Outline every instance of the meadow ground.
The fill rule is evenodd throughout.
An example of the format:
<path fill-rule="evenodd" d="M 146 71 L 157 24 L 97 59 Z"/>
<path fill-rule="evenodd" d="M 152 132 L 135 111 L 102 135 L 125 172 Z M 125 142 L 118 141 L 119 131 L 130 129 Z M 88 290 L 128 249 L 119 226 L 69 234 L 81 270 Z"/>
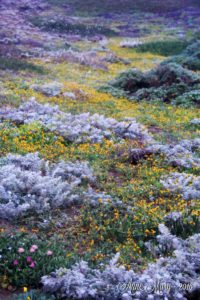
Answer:
<path fill-rule="evenodd" d="M 185 199 L 181 189 L 171 189 L 162 184 L 162 179 L 172 173 L 185 173 L 199 179 L 199 165 L 194 163 L 189 166 L 171 164 L 163 153 L 152 153 L 135 163 L 131 161 L 130 153 L 132 149 L 143 149 L 147 146 L 141 139 L 117 138 L 113 135 L 109 139 L 104 136 L 101 141 L 93 142 L 86 139 L 79 143 L 66 139 L 61 130 L 49 130 L 48 126 L 36 119 L 31 122 L 18 122 L 8 118 L 1 118 L 0 129 L 0 145 L 1 167 L 5 165 L 5 158 L 9 153 L 23 155 L 38 152 L 39 158 L 56 165 L 61 159 L 65 162 L 87 161 L 93 173 L 94 180 L 79 184 L 76 188 L 81 190 L 91 188 L 95 194 L 98 204 L 91 207 L 90 201 L 83 201 L 76 204 L 58 206 L 35 213 L 33 208 L 16 218 L 1 217 L 0 224 L 1 239 L 0 244 L 0 284 L 2 289 L 9 290 L 9 297 L 15 299 L 40 299 L 39 296 L 30 295 L 25 292 L 42 287 L 40 281 L 42 277 L 62 267 L 69 268 L 76 262 L 86 260 L 92 268 L 108 262 L 116 253 L 120 252 L 119 264 L 125 266 L 127 270 L 142 272 L 150 262 L 155 262 L 158 256 L 146 248 L 147 241 L 156 244 L 156 238 L 159 233 L 158 225 L 164 223 L 168 225 L 173 234 L 185 239 L 199 232 L 199 217 L 200 209 L 198 196 Z M 88 16 L 85 7 L 73 6 L 70 1 L 51 1 L 41 3 L 41 1 L 13 4 L 9 1 L 2 6 L 1 25 L 8 25 L 0 30 L 1 43 L 0 58 L 0 103 L 2 112 L 5 107 L 12 110 L 31 99 L 43 104 L 58 105 L 58 110 L 75 115 L 86 113 L 103 115 L 107 118 L 114 118 L 119 122 L 127 118 L 135 118 L 158 144 L 177 145 L 183 140 L 193 140 L 199 137 L 199 125 L 190 122 L 200 116 L 198 106 L 183 107 L 157 101 L 131 101 L 125 97 L 118 98 L 99 91 L 100 87 L 116 77 L 121 72 L 131 68 L 148 71 L 156 67 L 167 58 L 180 52 L 194 36 L 199 20 L 196 8 L 179 12 L 179 23 L 176 19 L 175 10 L 163 13 L 153 11 L 129 13 L 125 10 L 120 14 L 106 7 L 107 13 L 97 6 L 91 6 L 92 15 Z M 158 49 L 139 51 L 134 47 L 122 47 L 122 43 L 127 42 L 162 42 Z M 3 187 L 17 194 L 14 184 L 18 184 L 18 176 L 9 179 L 10 183 L 3 183 L 5 174 L 0 170 L 1 199 L 3 199 Z M 51 95 L 37 88 L 55 82 L 60 84 L 59 91 Z M 181 224 L 167 223 L 166 216 L 173 212 L 181 213 Z M 163 47 L 162 41 L 177 41 L 177 49 Z M 30 191 L 27 184 L 27 190 L 19 187 L 18 192 L 23 196 Z M 20 296 L 13 296 L 16 290 L 20 292 L 24 288 L 25 293 Z M 108 195 L 113 199 L 104 204 L 104 195 Z M 0 199 L 1 210 L 6 201 Z M 42 166 L 37 176 L 43 172 Z M 180 39 L 184 40 L 183 44 L 178 43 Z M 199 159 L 198 149 L 195 158 Z M 77 0 L 74 5 L 81 4 Z M 115 205 L 118 200 L 121 204 Z"/>

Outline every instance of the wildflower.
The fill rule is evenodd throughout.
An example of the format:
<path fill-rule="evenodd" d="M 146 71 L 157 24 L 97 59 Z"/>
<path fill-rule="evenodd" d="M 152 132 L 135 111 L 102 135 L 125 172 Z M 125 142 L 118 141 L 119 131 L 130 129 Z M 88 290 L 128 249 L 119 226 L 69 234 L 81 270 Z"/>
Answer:
<path fill-rule="evenodd" d="M 28 296 L 26 300 L 30 300 L 32 299 Z"/>
<path fill-rule="evenodd" d="M 38 249 L 38 246 L 36 245 L 32 245 L 30 249 L 30 252 L 33 253 Z"/>
<path fill-rule="evenodd" d="M 50 256 L 54 253 L 50 250 L 47 251 L 47 256 Z"/>
<path fill-rule="evenodd" d="M 20 263 L 19 262 L 16 258 L 13 262 L 13 265 L 16 266 Z"/>
<path fill-rule="evenodd" d="M 119 217 L 119 211 L 115 209 L 114 215 L 115 219 L 118 219 Z"/>
<path fill-rule="evenodd" d="M 30 265 L 29 266 L 29 267 L 34 268 L 35 267 L 35 263 L 32 261 Z"/>
<path fill-rule="evenodd" d="M 26 259 L 27 263 L 31 263 L 32 261 L 32 259 L 29 255 Z"/>
<path fill-rule="evenodd" d="M 23 227 L 21 227 L 19 231 L 22 232 L 26 232 L 26 229 Z"/>
<path fill-rule="evenodd" d="M 32 253 L 35 252 L 38 248 L 38 246 L 36 245 L 32 245 L 30 249 L 31 254 Z"/>
<path fill-rule="evenodd" d="M 19 252 L 20 254 L 24 252 L 25 251 L 24 248 L 19 248 L 18 250 L 18 254 Z"/>
<path fill-rule="evenodd" d="M 23 287 L 23 291 L 25 294 L 28 290 L 28 288 L 27 287 Z"/>

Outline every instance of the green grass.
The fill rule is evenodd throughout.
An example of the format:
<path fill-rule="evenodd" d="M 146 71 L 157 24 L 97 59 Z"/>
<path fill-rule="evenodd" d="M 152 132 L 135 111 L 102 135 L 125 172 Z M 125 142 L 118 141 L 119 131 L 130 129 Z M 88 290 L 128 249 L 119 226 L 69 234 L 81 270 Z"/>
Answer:
<path fill-rule="evenodd" d="M 145 43 L 137 47 L 137 52 L 149 52 L 153 54 L 156 54 L 166 56 L 178 55 L 179 54 L 188 46 L 188 42 L 183 40 L 165 40 L 161 41 L 156 41 Z"/>
<path fill-rule="evenodd" d="M 42 74 L 45 73 L 44 68 L 40 66 L 38 66 L 32 63 L 28 62 L 24 60 L 21 60 L 16 58 L 6 57 L 2 57 L 1 55 L 0 60 L 0 69 L 3 70 L 23 71 L 28 71 Z"/>

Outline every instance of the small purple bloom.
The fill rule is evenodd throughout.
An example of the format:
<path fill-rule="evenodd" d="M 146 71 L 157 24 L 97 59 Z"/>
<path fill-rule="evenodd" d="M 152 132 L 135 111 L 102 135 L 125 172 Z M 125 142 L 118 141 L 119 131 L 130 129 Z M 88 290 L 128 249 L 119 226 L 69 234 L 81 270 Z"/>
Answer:
<path fill-rule="evenodd" d="M 32 259 L 29 255 L 26 259 L 27 263 L 32 263 Z"/>
<path fill-rule="evenodd" d="M 19 262 L 16 258 L 13 262 L 13 265 L 16 266 L 20 263 Z"/>
<path fill-rule="evenodd" d="M 35 263 L 32 261 L 30 265 L 29 266 L 29 267 L 34 268 L 35 267 Z"/>

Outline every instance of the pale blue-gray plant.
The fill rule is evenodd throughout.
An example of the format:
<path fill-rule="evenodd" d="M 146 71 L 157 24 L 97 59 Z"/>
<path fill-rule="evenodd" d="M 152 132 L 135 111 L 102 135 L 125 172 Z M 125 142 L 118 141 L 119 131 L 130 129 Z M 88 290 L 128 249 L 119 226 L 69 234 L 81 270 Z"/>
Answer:
<path fill-rule="evenodd" d="M 39 122 L 51 131 L 56 132 L 61 135 L 67 140 L 72 142 L 79 143 L 90 142 L 95 143 L 102 142 L 103 138 L 111 139 L 115 137 L 120 139 L 124 138 L 140 140 L 144 142 L 148 142 L 152 140 L 152 138 L 144 126 L 136 122 L 136 120 L 132 118 L 126 119 L 121 122 L 119 122 L 112 118 L 106 118 L 102 115 L 96 114 L 92 115 L 89 113 L 83 113 L 79 115 L 73 115 L 70 113 L 65 113 L 59 110 L 58 106 L 52 106 L 48 104 L 40 104 L 33 99 L 24 103 L 18 108 L 11 108 L 5 107 L 1 109 L 0 116 L 1 119 L 13 121 L 20 124 L 35 122 Z"/>
<path fill-rule="evenodd" d="M 191 174 L 175 172 L 163 177 L 161 180 L 161 182 L 165 189 L 167 189 L 173 192 L 178 193 L 182 195 L 183 199 L 188 200 L 199 200 L 200 198 L 200 176 L 196 176 Z"/>
<path fill-rule="evenodd" d="M 92 188 L 88 189 L 88 184 L 92 183 L 96 180 L 92 171 L 86 162 L 69 162 L 59 161 L 61 162 L 51 164 L 39 158 L 38 153 L 24 155 L 14 155 L 10 154 L 6 157 L 0 160 L 0 218 L 11 219 L 15 217 L 18 217 L 28 212 L 32 212 L 41 213 L 62 206 L 66 207 L 75 204 L 79 204 L 87 201 L 93 205 L 98 204 L 98 200 L 101 195 L 103 201 L 107 202 L 110 197 L 104 194 L 98 195 Z"/>
<path fill-rule="evenodd" d="M 155 143 L 146 149 L 150 150 L 155 153 L 160 153 L 164 154 L 167 163 L 171 164 L 174 166 L 180 166 L 186 168 L 200 167 L 200 159 L 197 154 L 197 150 L 199 150 L 200 148 L 200 138 L 196 138 L 192 140 L 184 140 L 180 141 L 177 145 L 171 144 L 163 145 Z"/>

